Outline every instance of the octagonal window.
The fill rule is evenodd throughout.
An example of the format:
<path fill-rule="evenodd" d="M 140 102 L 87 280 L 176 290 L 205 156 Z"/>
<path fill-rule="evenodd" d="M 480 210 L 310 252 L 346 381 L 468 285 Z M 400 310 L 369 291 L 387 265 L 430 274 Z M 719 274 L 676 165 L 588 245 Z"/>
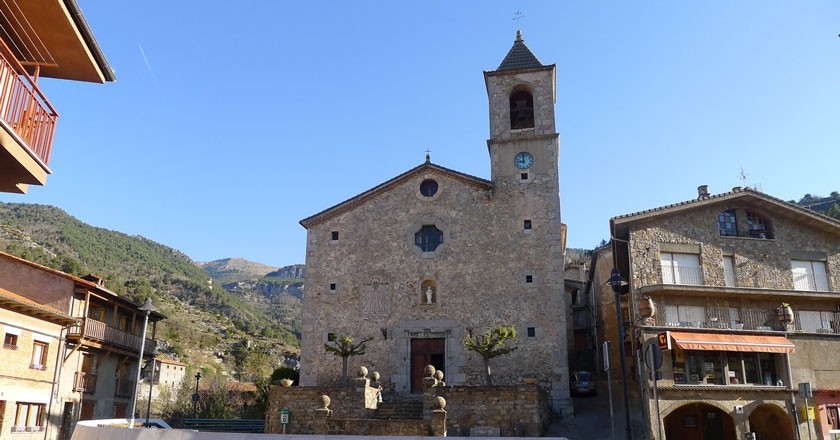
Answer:
<path fill-rule="evenodd" d="M 437 248 L 437 247 L 443 243 L 443 232 L 434 225 L 423 225 L 415 234 L 415 245 L 419 247 L 424 252 L 434 252 Z"/>

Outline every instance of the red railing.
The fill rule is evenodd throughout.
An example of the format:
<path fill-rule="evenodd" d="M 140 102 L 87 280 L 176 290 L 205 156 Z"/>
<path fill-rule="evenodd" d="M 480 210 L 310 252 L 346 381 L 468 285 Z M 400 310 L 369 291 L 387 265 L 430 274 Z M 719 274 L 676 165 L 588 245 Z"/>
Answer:
<path fill-rule="evenodd" d="M 15 131 L 18 136 L 28 147 L 32 153 L 46 165 L 49 161 L 55 128 L 58 114 L 4 42 L 0 39 L 0 118 Z"/>
<path fill-rule="evenodd" d="M 89 318 L 85 318 L 81 324 L 71 326 L 68 333 L 68 337 L 83 337 L 88 339 L 138 351 L 141 344 L 141 337 L 108 325 L 103 322 Z M 150 355 L 155 346 L 153 341 L 147 338 L 144 349 L 145 355 Z"/>

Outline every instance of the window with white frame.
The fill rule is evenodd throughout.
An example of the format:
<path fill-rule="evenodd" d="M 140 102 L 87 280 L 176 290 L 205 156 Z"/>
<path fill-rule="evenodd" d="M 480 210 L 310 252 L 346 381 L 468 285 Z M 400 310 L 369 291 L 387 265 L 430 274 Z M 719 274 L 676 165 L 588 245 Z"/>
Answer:
<path fill-rule="evenodd" d="M 725 286 L 730 287 L 735 287 L 735 271 L 734 256 L 723 256 L 724 270 L 724 276 Z"/>
<path fill-rule="evenodd" d="M 828 291 L 828 287 L 825 262 L 821 261 L 791 260 L 791 266 L 795 290 L 804 291 Z"/>
<path fill-rule="evenodd" d="M 816 311 L 803 311 L 799 310 L 797 314 L 796 324 L 798 329 L 804 332 L 829 333 L 835 333 L 840 332 L 840 314 L 834 312 Z"/>
<path fill-rule="evenodd" d="M 663 284 L 694 285 L 702 285 L 702 279 L 699 259 L 699 255 L 693 254 L 662 252 L 660 256 Z"/>

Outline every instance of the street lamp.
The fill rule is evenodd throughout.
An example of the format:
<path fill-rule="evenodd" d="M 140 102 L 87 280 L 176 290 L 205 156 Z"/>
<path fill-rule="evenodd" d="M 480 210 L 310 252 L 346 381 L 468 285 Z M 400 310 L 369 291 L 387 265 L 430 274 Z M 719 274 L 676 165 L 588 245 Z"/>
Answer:
<path fill-rule="evenodd" d="M 193 419 L 197 419 L 197 404 L 200 398 L 198 391 L 199 386 L 199 382 L 202 376 L 201 375 L 200 371 L 196 373 L 195 378 L 196 380 L 195 391 L 192 397 L 193 401 Z"/>
<path fill-rule="evenodd" d="M 146 425 L 148 426 L 150 422 L 150 413 L 153 390 L 154 381 L 156 380 L 155 372 L 156 366 L 156 358 L 159 352 L 156 346 L 152 354 L 152 359 L 151 376 L 149 380 L 149 395 L 147 403 L 147 408 Z"/>
<path fill-rule="evenodd" d="M 152 302 L 151 297 L 147 296 L 145 303 L 137 309 L 144 312 L 144 320 L 138 361 L 136 378 L 134 386 L 130 418 L 129 428 L 133 429 L 135 421 L 135 415 L 138 391 L 140 376 L 140 371 L 142 363 L 145 346 L 146 334 L 149 316 L 154 309 Z"/>
<path fill-rule="evenodd" d="M 626 359 L 625 356 L 625 346 L 624 342 L 625 336 L 624 325 L 622 319 L 620 295 L 621 297 L 621 288 L 629 284 L 622 278 L 618 268 L 613 268 L 610 277 L 605 284 L 611 287 L 615 295 L 616 316 L 618 337 L 618 343 L 620 359 L 620 366 L 624 399 L 626 440 L 632 440 L 632 430 L 630 422 L 629 393 L 628 389 Z"/>

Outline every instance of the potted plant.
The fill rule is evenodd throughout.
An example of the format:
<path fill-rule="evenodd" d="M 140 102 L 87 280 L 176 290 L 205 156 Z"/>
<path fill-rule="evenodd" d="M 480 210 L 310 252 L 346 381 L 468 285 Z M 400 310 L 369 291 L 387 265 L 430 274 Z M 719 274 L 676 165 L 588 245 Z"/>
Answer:
<path fill-rule="evenodd" d="M 794 320 L 794 313 L 789 303 L 783 302 L 776 308 L 777 316 L 778 320 L 783 323 L 788 324 L 793 324 Z"/>

